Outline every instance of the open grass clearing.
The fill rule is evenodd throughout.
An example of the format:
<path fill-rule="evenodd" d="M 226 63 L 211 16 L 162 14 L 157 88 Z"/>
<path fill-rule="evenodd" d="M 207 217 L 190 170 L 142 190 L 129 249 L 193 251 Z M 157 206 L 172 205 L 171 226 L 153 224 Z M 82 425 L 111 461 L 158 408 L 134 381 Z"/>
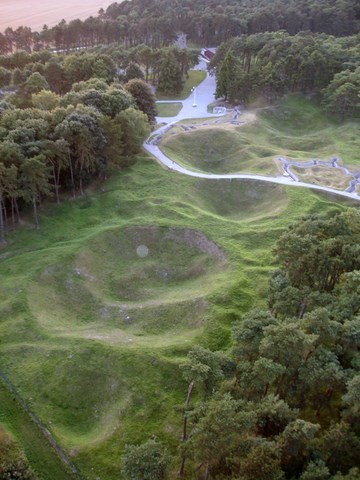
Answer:
<path fill-rule="evenodd" d="M 175 116 L 181 111 L 182 107 L 182 103 L 180 102 L 173 102 L 169 103 L 157 103 L 156 106 L 158 112 L 158 116 L 161 117 L 171 117 Z"/>
<path fill-rule="evenodd" d="M 183 87 L 182 91 L 178 94 L 172 95 L 165 95 L 160 92 L 156 92 L 156 98 L 159 100 L 183 100 L 189 97 L 192 88 L 200 84 L 206 77 L 206 72 L 202 70 L 189 70 L 187 79 L 185 78 Z"/>

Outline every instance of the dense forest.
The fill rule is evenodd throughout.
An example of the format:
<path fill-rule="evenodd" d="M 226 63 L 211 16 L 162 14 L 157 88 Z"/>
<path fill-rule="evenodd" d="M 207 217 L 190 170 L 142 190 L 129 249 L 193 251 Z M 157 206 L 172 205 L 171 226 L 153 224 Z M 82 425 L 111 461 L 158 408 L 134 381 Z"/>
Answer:
<path fill-rule="evenodd" d="M 273 33 L 265 33 L 236 37 L 220 45 L 208 68 L 216 74 L 217 80 L 216 97 L 228 99 L 232 102 L 240 102 L 246 104 L 256 96 L 261 95 L 270 103 L 287 93 L 299 92 L 304 93 L 322 93 L 324 106 L 331 112 L 338 113 L 343 118 L 359 113 L 360 75 L 360 36 L 336 37 L 320 34 L 299 33 L 293 36 L 282 31 Z"/>
<path fill-rule="evenodd" d="M 50 47 L 65 50 L 77 47 L 87 47 L 101 44 L 122 43 L 126 47 L 144 43 L 155 48 L 172 44 L 178 32 L 185 32 L 189 40 L 199 45 L 215 46 L 231 37 L 283 30 L 293 35 L 301 31 L 307 31 L 338 36 L 345 36 L 358 33 L 360 28 L 360 8 L 357 0 L 241 0 L 199 0 L 195 2 L 187 0 L 127 0 L 120 3 L 114 3 L 105 10 L 100 10 L 99 15 L 82 21 L 78 19 L 68 22 L 62 21 L 51 29 L 45 25 L 41 32 L 32 32 L 26 25 L 15 30 L 8 28 L 0 37 L 0 53 L 10 53 L 15 49 L 38 50 Z"/>
<path fill-rule="evenodd" d="M 92 179 L 99 176 L 105 177 L 112 165 L 121 167 L 128 164 L 134 154 L 138 152 L 146 135 L 150 132 L 148 116 L 138 109 L 134 96 L 124 87 L 114 85 L 110 86 L 100 80 L 76 83 L 73 90 L 62 98 L 48 90 L 44 90 L 44 80 L 39 73 L 34 73 L 25 85 L 24 95 L 31 99 L 37 108 L 16 108 L 10 104 L 6 104 L 0 118 L 1 139 L 0 148 L 0 242 L 4 242 L 7 230 L 19 222 L 21 204 L 32 204 L 35 225 L 38 229 L 37 204 L 50 195 L 55 193 L 57 202 L 60 202 L 60 184 L 74 196 L 83 194 L 83 186 Z M 148 94 L 151 109 L 155 108 L 151 92 L 146 84 L 140 80 L 132 80 L 125 86 L 132 91 L 137 84 L 143 94 Z M 36 82 L 42 83 L 42 87 L 34 87 Z"/>

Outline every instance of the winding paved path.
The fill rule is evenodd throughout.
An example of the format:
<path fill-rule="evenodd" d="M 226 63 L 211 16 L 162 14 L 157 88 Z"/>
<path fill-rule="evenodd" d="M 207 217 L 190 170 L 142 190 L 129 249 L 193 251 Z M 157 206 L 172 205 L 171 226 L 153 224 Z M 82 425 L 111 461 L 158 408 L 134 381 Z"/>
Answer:
<path fill-rule="evenodd" d="M 247 174 L 215 174 L 202 172 L 191 170 L 180 165 L 168 157 L 161 151 L 157 145 L 163 134 L 167 132 L 175 124 L 180 121 L 185 119 L 208 118 L 222 116 L 207 113 L 207 106 L 214 101 L 214 94 L 216 85 L 215 78 L 207 74 L 205 80 L 196 87 L 196 107 L 193 106 L 194 100 L 193 94 L 183 101 L 175 100 L 171 102 L 180 102 L 183 106 L 180 112 L 175 117 L 158 117 L 156 121 L 167 124 L 152 133 L 143 145 L 145 150 L 151 154 L 163 165 L 172 170 L 182 174 L 194 177 L 215 180 L 228 179 L 250 179 L 292 186 L 309 188 L 334 194 L 360 201 L 360 196 L 356 193 L 356 189 L 360 187 L 360 174 L 353 174 L 343 167 L 339 166 L 336 157 L 329 162 L 323 162 L 314 160 L 304 163 L 289 160 L 282 157 L 278 157 L 282 164 L 285 176 L 271 176 Z M 344 173 L 351 175 L 353 178 L 345 191 L 338 190 L 323 186 L 301 182 L 298 179 L 289 169 L 292 165 L 303 167 L 310 167 L 316 165 L 321 165 L 329 167 L 342 169 Z"/>

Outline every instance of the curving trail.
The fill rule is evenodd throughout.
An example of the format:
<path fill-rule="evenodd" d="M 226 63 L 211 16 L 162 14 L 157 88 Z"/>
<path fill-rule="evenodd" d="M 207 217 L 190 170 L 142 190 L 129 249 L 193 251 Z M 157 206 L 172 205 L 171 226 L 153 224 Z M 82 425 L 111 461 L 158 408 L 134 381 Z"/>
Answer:
<path fill-rule="evenodd" d="M 183 107 L 177 116 L 169 118 L 164 118 L 158 117 L 158 121 L 166 124 L 152 133 L 143 145 L 144 149 L 152 155 L 163 165 L 176 172 L 193 177 L 215 180 L 250 179 L 291 186 L 302 187 L 309 188 L 330 193 L 360 201 L 360 196 L 355 192 L 358 187 L 360 192 L 360 174 L 352 174 L 344 167 L 339 166 L 336 158 L 326 162 L 315 160 L 303 163 L 289 160 L 282 157 L 278 157 L 282 165 L 285 176 L 271 176 L 248 174 L 213 174 L 191 170 L 180 165 L 168 157 L 161 151 L 157 145 L 164 133 L 171 129 L 173 125 L 182 120 L 189 119 L 217 117 L 221 115 L 207 113 L 207 105 L 214 101 L 215 83 L 215 78 L 207 74 L 205 79 L 196 89 L 196 107 L 193 106 L 194 100 L 193 94 L 183 101 L 173 100 L 182 103 Z M 340 169 L 345 173 L 353 177 L 347 189 L 343 191 L 323 186 L 298 181 L 298 178 L 288 169 L 293 165 L 299 166 L 304 168 L 319 165 Z"/>

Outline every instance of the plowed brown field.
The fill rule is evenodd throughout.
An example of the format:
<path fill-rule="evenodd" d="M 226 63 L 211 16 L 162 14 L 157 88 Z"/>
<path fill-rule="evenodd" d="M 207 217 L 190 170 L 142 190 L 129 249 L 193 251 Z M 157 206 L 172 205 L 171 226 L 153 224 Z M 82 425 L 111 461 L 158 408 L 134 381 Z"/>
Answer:
<path fill-rule="evenodd" d="M 116 0 L 15 0 L 0 0 L 0 31 L 2 32 L 8 27 L 16 28 L 22 25 L 27 26 L 36 31 L 41 30 L 44 24 L 50 27 L 55 25 L 63 19 L 70 21 L 77 18 L 84 19 L 90 16 L 96 16 L 100 8 L 106 8 Z M 121 1 L 117 0 L 118 4 Z"/>

